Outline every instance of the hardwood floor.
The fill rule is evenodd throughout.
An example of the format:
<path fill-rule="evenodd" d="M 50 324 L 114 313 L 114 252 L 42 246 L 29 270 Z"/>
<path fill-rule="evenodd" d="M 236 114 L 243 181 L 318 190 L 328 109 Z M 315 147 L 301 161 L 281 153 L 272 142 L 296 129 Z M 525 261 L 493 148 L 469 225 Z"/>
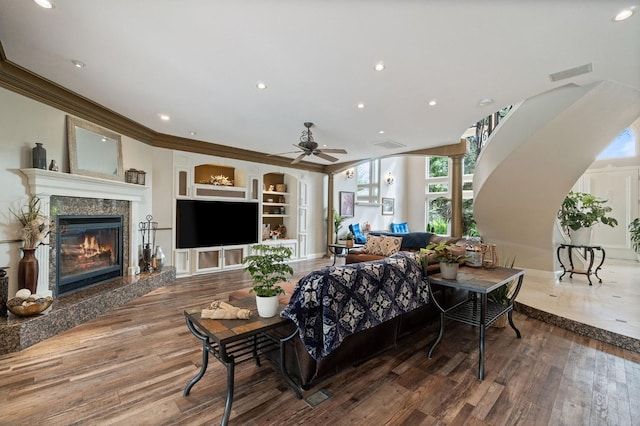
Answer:
<path fill-rule="evenodd" d="M 306 398 L 323 388 L 333 396 L 312 409 L 296 397 L 268 361 L 257 367 L 251 363 L 238 365 L 231 424 L 246 425 L 313 424 L 425 425 L 438 424 L 502 424 L 632 425 L 640 418 L 640 354 L 590 339 L 516 313 L 513 317 L 524 338 L 518 340 L 510 328 L 487 330 L 486 380 L 477 381 L 477 330 L 464 325 L 451 323 L 432 360 L 426 358 L 426 347 L 436 333 L 435 323 L 401 341 L 398 346 L 361 365 L 344 370 L 303 393 Z M 181 279 L 80 326 L 17 353 L 0 357 L 0 425 L 42 424 L 53 425 L 87 424 L 180 425 L 218 424 L 222 415 L 226 393 L 225 368 L 212 358 L 206 375 L 192 390 L 189 398 L 181 396 L 185 385 L 196 374 L 201 362 L 201 346 L 184 325 L 183 309 L 206 306 L 217 295 L 250 285 L 247 277 L 237 270 L 218 274 Z M 295 263 L 297 277 L 330 261 L 322 259 Z"/>

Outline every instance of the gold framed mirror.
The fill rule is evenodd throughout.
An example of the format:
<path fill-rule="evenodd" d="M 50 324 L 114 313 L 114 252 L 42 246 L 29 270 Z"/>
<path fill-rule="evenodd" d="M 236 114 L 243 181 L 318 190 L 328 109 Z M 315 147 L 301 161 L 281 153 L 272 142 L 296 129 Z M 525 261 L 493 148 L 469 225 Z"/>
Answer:
<path fill-rule="evenodd" d="M 71 116 L 67 116 L 67 138 L 69 154 L 70 173 L 120 181 L 124 181 L 124 177 L 121 136 L 94 124 Z"/>

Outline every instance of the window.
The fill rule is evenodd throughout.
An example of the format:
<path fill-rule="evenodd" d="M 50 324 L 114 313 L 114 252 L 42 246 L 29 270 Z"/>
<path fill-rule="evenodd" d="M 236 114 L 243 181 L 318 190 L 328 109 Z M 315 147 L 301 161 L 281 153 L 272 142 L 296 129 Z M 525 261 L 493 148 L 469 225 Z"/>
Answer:
<path fill-rule="evenodd" d="M 380 171 L 380 160 L 372 160 L 372 161 L 358 165 L 356 168 L 357 186 L 357 192 L 356 201 L 359 203 L 379 203 Z"/>
<path fill-rule="evenodd" d="M 596 159 L 600 160 L 612 158 L 619 158 L 634 157 L 636 154 L 635 139 L 631 129 L 627 128 L 614 139 L 611 143 Z"/>

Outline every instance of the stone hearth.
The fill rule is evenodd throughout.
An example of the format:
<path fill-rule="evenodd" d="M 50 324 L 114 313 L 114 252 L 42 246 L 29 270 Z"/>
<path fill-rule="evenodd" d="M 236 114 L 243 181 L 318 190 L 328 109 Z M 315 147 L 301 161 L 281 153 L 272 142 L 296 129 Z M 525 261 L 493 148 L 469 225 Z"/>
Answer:
<path fill-rule="evenodd" d="M 131 300 L 142 296 L 153 290 L 175 282 L 175 268 L 168 267 L 159 272 L 122 277 L 97 284 L 89 288 L 56 298 L 50 308 L 42 314 L 36 316 L 23 318 L 15 316 L 10 313 L 6 320 L 0 319 L 0 355 L 19 351 L 101 315 L 111 309 L 125 304 Z"/>

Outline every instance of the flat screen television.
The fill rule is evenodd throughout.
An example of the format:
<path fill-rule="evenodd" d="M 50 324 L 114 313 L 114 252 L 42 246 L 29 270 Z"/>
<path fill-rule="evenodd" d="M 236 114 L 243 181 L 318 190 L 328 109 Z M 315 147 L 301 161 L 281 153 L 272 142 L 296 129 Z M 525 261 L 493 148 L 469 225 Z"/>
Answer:
<path fill-rule="evenodd" d="M 177 200 L 176 211 L 176 242 L 177 248 L 192 248 L 246 244 L 253 244 L 258 242 L 259 224 L 258 203 L 248 202 L 189 200 Z"/>

